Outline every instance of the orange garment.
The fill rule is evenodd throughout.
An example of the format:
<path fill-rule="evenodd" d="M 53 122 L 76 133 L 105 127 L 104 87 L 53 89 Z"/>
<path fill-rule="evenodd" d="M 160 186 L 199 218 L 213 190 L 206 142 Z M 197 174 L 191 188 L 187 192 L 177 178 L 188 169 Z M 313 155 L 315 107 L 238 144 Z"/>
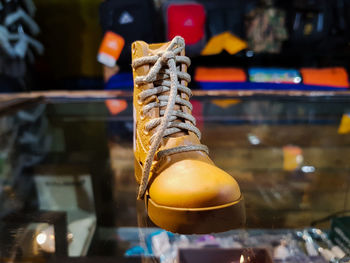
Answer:
<path fill-rule="evenodd" d="M 312 68 L 304 68 L 300 70 L 303 79 L 303 83 L 306 85 L 314 85 L 325 86 L 340 87 L 344 88 L 345 87 L 349 87 L 348 75 L 345 69 L 340 67 L 335 67 L 333 68 L 314 69 Z"/>
<path fill-rule="evenodd" d="M 202 50 L 201 55 L 215 55 L 220 53 L 224 50 L 226 50 L 229 54 L 233 55 L 241 51 L 242 50 L 247 48 L 247 43 L 238 37 L 237 37 L 229 32 L 224 32 L 211 38 L 208 42 L 204 49 Z"/>
<path fill-rule="evenodd" d="M 237 68 L 212 68 L 198 67 L 195 72 L 195 76 L 194 77 L 195 81 L 202 82 L 245 82 L 247 79 L 246 75 L 243 69 Z"/>
<path fill-rule="evenodd" d="M 101 63 L 105 65 L 110 67 L 114 67 L 122 51 L 125 44 L 125 41 L 123 37 L 111 31 L 107 31 L 105 34 L 100 46 L 98 53 L 97 60 Z"/>

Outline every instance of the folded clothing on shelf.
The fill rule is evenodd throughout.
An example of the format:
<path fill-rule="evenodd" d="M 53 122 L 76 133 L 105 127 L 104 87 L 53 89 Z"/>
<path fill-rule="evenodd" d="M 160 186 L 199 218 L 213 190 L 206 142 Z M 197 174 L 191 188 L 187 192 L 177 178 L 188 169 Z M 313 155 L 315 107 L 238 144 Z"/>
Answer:
<path fill-rule="evenodd" d="M 246 75 L 243 69 L 237 68 L 214 68 L 198 67 L 196 70 L 194 78 L 195 78 L 195 81 L 202 82 L 245 82 L 247 79 Z"/>
<path fill-rule="evenodd" d="M 244 69 L 238 68 L 215 68 L 197 67 L 194 78 L 200 88 L 204 90 L 294 90 L 317 91 L 343 91 L 348 90 L 349 85 L 348 78 L 346 71 L 342 68 L 314 69 L 302 69 L 301 73 L 296 69 L 268 68 L 259 68 L 257 67 L 248 69 L 248 79 Z"/>
<path fill-rule="evenodd" d="M 236 89 L 235 84 L 241 84 L 246 82 L 247 78 L 246 74 L 244 70 L 240 68 L 216 68 L 198 67 L 195 71 L 194 78 L 197 83 L 201 89 L 207 90 L 216 89 L 216 90 L 221 89 Z"/>
<path fill-rule="evenodd" d="M 207 90 L 310 90 L 317 91 L 348 90 L 349 86 L 348 75 L 344 68 L 326 68 L 322 69 L 308 68 L 304 68 L 299 71 L 295 69 L 269 68 L 249 68 L 247 75 L 244 69 L 231 67 L 197 67 L 194 74 L 194 79 L 200 89 Z M 110 90 L 132 90 L 133 87 L 132 72 L 120 72 L 109 79 L 105 85 L 105 89 Z"/>
<path fill-rule="evenodd" d="M 306 85 L 325 86 L 327 86 L 339 88 L 348 88 L 349 86 L 349 80 L 348 75 L 345 69 L 341 67 L 335 67 L 331 68 L 324 68 L 320 69 L 312 68 L 302 68 L 300 71 L 303 79 L 303 83 Z"/>
<path fill-rule="evenodd" d="M 295 69 L 270 68 L 251 68 L 248 70 L 249 78 L 250 82 L 265 83 L 274 83 L 295 84 L 299 84 L 301 81 L 301 77 L 299 71 Z"/>

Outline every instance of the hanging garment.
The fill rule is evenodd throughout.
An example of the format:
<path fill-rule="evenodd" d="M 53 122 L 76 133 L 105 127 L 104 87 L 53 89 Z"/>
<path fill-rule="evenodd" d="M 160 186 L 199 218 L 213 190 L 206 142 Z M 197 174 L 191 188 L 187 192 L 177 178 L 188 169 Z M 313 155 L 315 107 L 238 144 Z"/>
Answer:
<path fill-rule="evenodd" d="M 287 31 L 285 27 L 285 13 L 282 11 L 272 7 L 264 9 L 265 8 L 258 8 L 252 11 L 252 12 L 248 17 L 246 28 L 246 32 L 248 43 L 248 47 L 257 53 L 279 53 L 281 49 L 282 42 L 286 40 L 288 36 Z"/>
<path fill-rule="evenodd" d="M 184 38 L 186 45 L 186 53 L 190 55 L 198 55 L 204 46 L 206 38 L 205 32 L 206 14 L 205 10 L 203 5 L 194 1 L 185 1 L 171 0 L 166 2 L 163 6 L 163 15 L 165 19 L 165 28 L 167 40 L 171 40 L 176 36 L 181 36 Z"/>
<path fill-rule="evenodd" d="M 328 40 L 327 38 L 331 35 L 332 25 L 334 21 L 333 12 L 333 1 L 323 0 L 294 0 L 288 2 L 288 27 L 291 44 L 297 48 L 304 48 L 315 49 L 322 45 L 327 45 Z"/>
<path fill-rule="evenodd" d="M 131 43 L 141 39 L 145 41 L 152 42 L 162 39 L 157 39 L 157 36 L 161 30 L 157 28 L 157 14 L 154 5 L 153 0 L 130 0 L 126 1 L 114 0 L 106 0 L 100 4 L 99 12 L 102 29 L 103 32 L 110 31 L 120 35 L 125 40 L 125 44 L 118 61 L 118 65 L 126 69 L 130 69 L 131 59 Z"/>

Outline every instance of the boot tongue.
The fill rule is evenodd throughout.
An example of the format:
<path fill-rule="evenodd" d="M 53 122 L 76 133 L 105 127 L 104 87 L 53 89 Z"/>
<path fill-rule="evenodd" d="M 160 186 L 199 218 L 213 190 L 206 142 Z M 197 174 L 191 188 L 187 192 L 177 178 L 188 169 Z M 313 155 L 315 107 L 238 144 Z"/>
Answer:
<path fill-rule="evenodd" d="M 149 45 L 149 55 L 156 55 L 162 52 L 166 51 L 167 47 L 169 46 L 170 42 L 163 44 L 153 44 Z M 170 135 L 167 137 L 179 137 L 183 136 L 188 135 L 188 132 L 180 131 L 178 132 Z M 181 66 L 177 66 L 177 68 L 181 67 L 181 71 L 183 72 L 187 72 L 187 66 L 185 65 L 179 65 Z M 175 112 L 177 110 L 182 110 L 182 106 L 175 103 L 174 108 Z M 183 98 L 188 95 L 183 94 L 182 92 L 178 91 L 178 95 Z M 164 80 L 170 81 L 170 76 L 165 75 L 163 79 Z M 161 95 L 165 95 L 169 96 L 170 92 L 171 91 L 167 91 L 160 94 Z M 158 111 L 158 117 L 159 115 L 160 110 L 164 110 L 165 112 L 166 106 L 163 107 L 160 107 Z M 184 122 L 186 121 L 180 118 L 179 118 L 174 121 L 175 122 Z M 186 81 L 180 80 L 182 85 L 187 85 Z M 184 49 L 181 53 L 181 57 L 185 55 L 185 52 Z"/>

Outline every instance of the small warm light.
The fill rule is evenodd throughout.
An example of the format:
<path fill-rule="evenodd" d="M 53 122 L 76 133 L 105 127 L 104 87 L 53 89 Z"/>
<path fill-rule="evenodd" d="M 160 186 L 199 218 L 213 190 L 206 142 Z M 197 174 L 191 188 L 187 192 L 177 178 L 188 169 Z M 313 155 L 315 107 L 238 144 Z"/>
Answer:
<path fill-rule="evenodd" d="M 48 253 L 54 253 L 55 251 L 55 242 L 54 227 L 51 225 L 41 231 L 40 232 L 36 237 L 36 241 L 39 246 L 40 249 Z"/>
<path fill-rule="evenodd" d="M 45 243 L 47 239 L 47 235 L 45 233 L 41 233 L 36 236 L 36 240 L 39 245 L 41 245 Z"/>
<path fill-rule="evenodd" d="M 243 263 L 244 263 L 245 259 L 244 261 L 244 256 L 242 255 L 241 254 L 240 261 L 238 262 Z"/>

